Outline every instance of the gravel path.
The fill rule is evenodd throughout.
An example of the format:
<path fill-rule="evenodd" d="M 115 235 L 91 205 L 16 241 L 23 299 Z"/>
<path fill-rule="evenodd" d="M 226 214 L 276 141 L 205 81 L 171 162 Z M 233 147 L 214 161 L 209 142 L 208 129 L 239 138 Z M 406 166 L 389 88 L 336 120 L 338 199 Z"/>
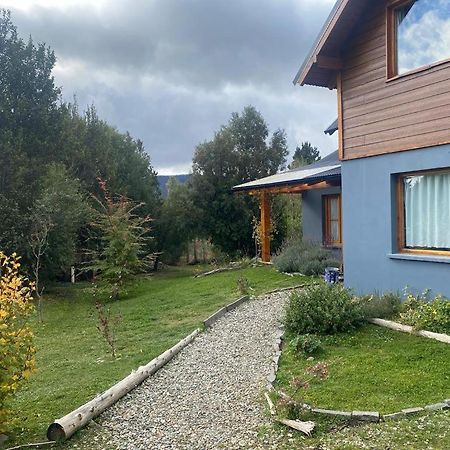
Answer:
<path fill-rule="evenodd" d="M 271 424 L 270 419 L 264 412 L 263 394 L 274 351 L 274 345 L 287 293 L 275 293 L 245 303 L 216 322 L 214 326 L 200 336 L 162 369 L 119 402 L 102 416 L 101 424 L 108 433 L 108 448 L 127 449 L 266 449 L 277 448 L 278 437 L 263 428 Z"/>

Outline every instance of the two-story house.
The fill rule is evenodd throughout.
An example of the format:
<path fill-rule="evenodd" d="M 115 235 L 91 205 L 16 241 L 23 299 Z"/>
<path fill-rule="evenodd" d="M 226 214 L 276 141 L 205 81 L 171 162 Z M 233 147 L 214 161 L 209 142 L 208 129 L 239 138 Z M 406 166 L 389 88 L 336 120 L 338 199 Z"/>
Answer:
<path fill-rule="evenodd" d="M 337 90 L 338 111 L 339 157 L 341 161 L 343 256 L 346 285 L 361 293 L 396 291 L 408 286 L 413 292 L 428 289 L 450 297 L 450 0 L 338 0 L 314 45 L 295 79 L 296 84 L 317 86 Z"/>

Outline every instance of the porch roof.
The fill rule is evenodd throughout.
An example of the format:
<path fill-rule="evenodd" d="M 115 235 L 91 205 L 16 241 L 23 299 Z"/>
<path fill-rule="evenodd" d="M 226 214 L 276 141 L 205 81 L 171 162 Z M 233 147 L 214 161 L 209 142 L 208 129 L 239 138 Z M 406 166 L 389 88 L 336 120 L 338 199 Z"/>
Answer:
<path fill-rule="evenodd" d="M 338 157 L 338 150 L 320 160 L 307 166 L 301 167 L 263 178 L 238 185 L 232 188 L 233 192 L 244 191 L 252 191 L 280 187 L 292 187 L 302 185 L 313 185 L 316 183 L 331 181 L 340 181 L 341 173 L 341 163 Z"/>

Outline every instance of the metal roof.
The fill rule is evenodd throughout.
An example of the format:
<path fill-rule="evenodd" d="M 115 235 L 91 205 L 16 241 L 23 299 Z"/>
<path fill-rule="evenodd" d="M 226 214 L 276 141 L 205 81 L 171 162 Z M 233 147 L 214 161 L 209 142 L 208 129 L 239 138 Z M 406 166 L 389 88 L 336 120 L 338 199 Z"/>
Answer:
<path fill-rule="evenodd" d="M 297 184 L 304 184 L 324 180 L 335 179 L 339 179 L 341 175 L 341 163 L 338 157 L 338 150 L 318 161 L 307 166 L 301 167 L 263 178 L 238 185 L 232 188 L 233 191 L 242 191 L 280 186 L 287 186 Z"/>
<path fill-rule="evenodd" d="M 338 118 L 336 118 L 336 120 L 326 129 L 324 131 L 325 134 L 329 134 L 330 136 L 334 134 L 338 129 Z"/>

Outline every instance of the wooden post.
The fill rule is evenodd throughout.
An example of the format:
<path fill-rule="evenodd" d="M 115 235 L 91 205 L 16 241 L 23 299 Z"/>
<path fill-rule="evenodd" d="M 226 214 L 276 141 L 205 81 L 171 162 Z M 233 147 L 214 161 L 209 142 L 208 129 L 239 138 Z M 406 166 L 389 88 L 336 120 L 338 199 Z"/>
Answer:
<path fill-rule="evenodd" d="M 271 258 L 270 245 L 270 239 L 271 217 L 271 207 L 269 194 L 264 191 L 262 191 L 260 195 L 260 201 L 261 223 L 261 229 L 262 261 L 265 262 L 270 262 Z"/>

